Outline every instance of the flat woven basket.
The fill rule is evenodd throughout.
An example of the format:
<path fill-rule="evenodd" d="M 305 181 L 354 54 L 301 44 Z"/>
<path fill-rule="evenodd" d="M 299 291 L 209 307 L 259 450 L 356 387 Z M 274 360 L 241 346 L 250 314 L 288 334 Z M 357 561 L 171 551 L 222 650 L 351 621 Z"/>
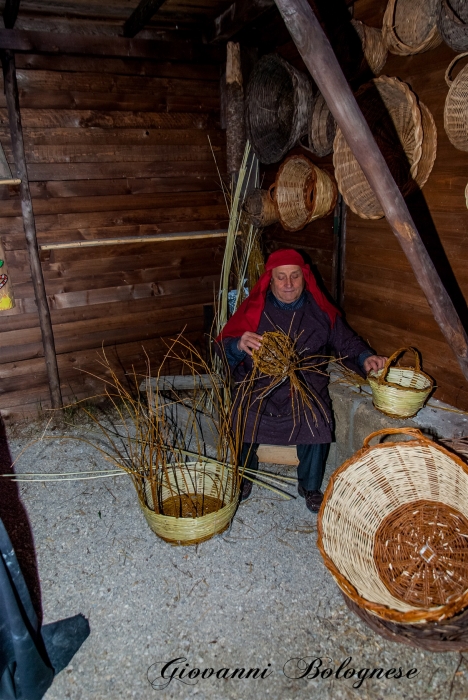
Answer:
<path fill-rule="evenodd" d="M 450 141 L 457 149 L 464 151 L 468 151 L 468 64 L 463 67 L 453 81 L 451 77 L 452 71 L 456 64 L 463 58 L 468 56 L 468 51 L 455 57 L 448 67 L 445 76 L 449 91 L 446 98 L 444 110 L 444 124 L 445 130 Z"/>
<path fill-rule="evenodd" d="M 312 99 L 312 86 L 309 78 L 276 54 L 270 54 L 261 58 L 255 66 L 248 84 L 246 99 L 246 127 L 253 150 L 262 163 L 275 163 L 282 159 L 286 153 L 298 143 L 301 137 L 307 133 L 309 116 Z"/>
<path fill-rule="evenodd" d="M 258 188 L 254 189 L 251 194 L 247 197 L 244 205 L 244 209 L 253 225 L 259 228 L 265 227 L 277 222 L 279 218 L 273 196 L 274 186 L 271 186 L 268 191 Z"/>
<path fill-rule="evenodd" d="M 433 388 L 434 382 L 429 376 L 421 371 L 419 353 L 413 348 L 403 348 L 398 350 L 389 357 L 383 369 L 377 372 L 369 372 L 368 381 L 372 391 L 374 407 L 391 418 L 408 418 L 414 416 L 423 407 Z M 413 352 L 415 359 L 415 367 L 392 367 L 393 363 L 401 356 L 408 351 Z"/>
<path fill-rule="evenodd" d="M 464 0 L 441 0 L 438 18 L 438 29 L 443 39 L 454 51 L 461 52 L 468 50 L 468 3 Z"/>
<path fill-rule="evenodd" d="M 424 52 L 437 47 L 442 41 L 437 26 L 438 13 L 440 0 L 389 0 L 384 14 L 382 31 L 384 40 L 390 52 L 399 55 L 410 55 Z"/>
<path fill-rule="evenodd" d="M 387 46 L 383 39 L 382 30 L 368 26 L 357 20 L 352 19 L 351 24 L 355 29 L 361 41 L 364 57 L 367 64 L 374 75 L 380 74 L 387 60 L 388 52 Z"/>
<path fill-rule="evenodd" d="M 337 198 L 337 188 L 334 179 L 326 172 L 319 168 L 303 155 L 295 155 L 286 159 L 278 171 L 274 187 L 274 198 L 281 224 L 287 231 L 296 231 L 301 229 L 313 220 L 324 217 L 331 213 L 335 206 Z"/>
<path fill-rule="evenodd" d="M 437 133 L 434 119 L 425 105 L 418 103 L 418 99 L 409 86 L 396 78 L 380 76 L 361 87 L 355 96 L 381 151 L 403 195 L 407 196 L 418 187 L 422 188 L 426 183 L 434 165 L 437 148 Z M 334 143 L 334 152 L 333 159 L 338 187 L 345 201 L 354 213 L 365 219 L 381 219 L 384 214 L 380 204 L 339 128 Z"/>
<path fill-rule="evenodd" d="M 387 621 L 413 625 L 452 618 L 468 606 L 468 465 L 441 446 L 434 443 L 417 430 L 409 428 L 381 430 L 367 437 L 361 450 L 343 464 L 333 475 L 326 490 L 318 518 L 318 546 L 325 563 L 343 592 L 365 612 Z M 409 441 L 387 442 L 373 446 L 369 444 L 372 439 L 388 434 L 401 434 L 412 437 Z"/>
<path fill-rule="evenodd" d="M 226 529 L 234 516 L 238 503 L 238 485 L 230 470 L 222 464 L 193 462 L 177 464 L 167 470 L 164 476 L 160 478 L 157 493 L 158 504 L 155 510 L 150 482 L 146 479 L 143 492 L 144 496 L 139 497 L 139 504 L 150 528 L 163 540 L 173 545 L 193 545 L 207 540 Z"/>

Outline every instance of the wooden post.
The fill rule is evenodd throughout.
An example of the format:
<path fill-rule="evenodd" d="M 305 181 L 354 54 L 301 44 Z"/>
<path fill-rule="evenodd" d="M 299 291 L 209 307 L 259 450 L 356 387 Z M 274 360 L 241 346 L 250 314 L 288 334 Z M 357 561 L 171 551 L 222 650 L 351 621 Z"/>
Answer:
<path fill-rule="evenodd" d="M 421 239 L 404 199 L 395 181 L 349 86 L 328 40 L 307 0 L 275 0 L 287 27 L 307 67 L 324 97 L 356 159 L 361 167 L 382 207 L 388 222 L 399 241 L 413 269 L 417 280 L 427 299 L 438 325 L 457 358 L 465 378 L 468 379 L 468 337 L 452 302 Z"/>
<path fill-rule="evenodd" d="M 242 161 L 246 142 L 244 114 L 244 98 L 240 48 L 239 43 L 227 42 L 227 49 L 226 74 L 226 128 L 227 170 L 229 175 L 233 176 L 239 171 Z"/>
<path fill-rule="evenodd" d="M 14 53 L 10 51 L 3 51 L 1 57 L 4 76 L 5 92 L 9 118 L 12 146 L 17 173 L 17 177 L 21 180 L 20 191 L 23 222 L 29 257 L 31 273 L 41 330 L 52 408 L 58 408 L 62 407 L 62 400 L 53 332 L 38 249 L 34 216 L 29 186 L 24 147 Z"/>

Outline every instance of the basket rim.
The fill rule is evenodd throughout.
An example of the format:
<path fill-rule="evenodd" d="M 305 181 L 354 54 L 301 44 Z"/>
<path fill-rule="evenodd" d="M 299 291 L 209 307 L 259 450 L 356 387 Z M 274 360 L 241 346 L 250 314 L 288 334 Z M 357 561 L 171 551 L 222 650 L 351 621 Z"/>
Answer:
<path fill-rule="evenodd" d="M 407 366 L 397 366 L 389 368 L 389 371 L 394 370 L 412 371 L 415 374 L 425 377 L 429 382 L 429 387 L 424 387 L 420 388 L 414 387 L 406 387 L 390 381 L 386 380 L 379 382 L 379 378 L 373 369 L 369 373 L 367 378 L 372 387 L 371 381 L 372 381 L 381 388 L 387 387 L 391 387 L 401 391 L 416 393 L 423 393 L 430 392 L 434 388 L 435 382 L 431 377 L 421 370 L 417 370 L 415 367 Z M 380 375 L 385 370 L 379 370 Z"/>
<path fill-rule="evenodd" d="M 322 520 L 326 505 L 333 493 L 335 483 L 340 475 L 350 467 L 359 462 L 362 457 L 371 451 L 392 448 L 403 445 L 418 446 L 430 446 L 456 462 L 463 472 L 468 476 L 468 464 L 459 457 L 442 446 L 424 436 L 417 428 L 390 428 L 373 432 L 365 439 L 363 447 L 347 460 L 331 475 L 330 480 L 324 494 L 323 501 L 317 519 L 317 545 L 326 566 L 334 578 L 339 588 L 343 591 L 357 604 L 369 612 L 385 620 L 410 624 L 432 621 L 437 621 L 451 617 L 468 605 L 468 590 L 456 600 L 441 606 L 425 609 L 416 609 L 405 612 L 398 611 L 382 604 L 372 602 L 361 596 L 355 587 L 338 569 L 325 549 L 323 540 L 324 536 Z M 374 436 L 387 434 L 407 434 L 412 435 L 414 439 L 403 442 L 387 442 L 371 446 L 367 445 Z"/>

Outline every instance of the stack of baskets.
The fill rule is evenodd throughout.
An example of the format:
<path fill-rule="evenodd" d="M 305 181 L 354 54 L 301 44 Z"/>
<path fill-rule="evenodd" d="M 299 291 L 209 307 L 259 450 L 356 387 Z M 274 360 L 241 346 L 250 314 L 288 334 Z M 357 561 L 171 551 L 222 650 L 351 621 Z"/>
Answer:
<path fill-rule="evenodd" d="M 330 480 L 318 518 L 318 545 L 327 566 L 341 590 L 349 606 L 374 629 L 388 638 L 433 650 L 463 649 L 468 647 L 468 497 L 468 465 L 455 455 L 425 437 L 417 429 L 381 430 L 369 436 L 360 451 L 337 470 Z M 375 437 L 400 433 L 412 439 L 369 446 L 371 441 Z"/>
<path fill-rule="evenodd" d="M 424 405 L 434 386 L 433 380 L 421 370 L 419 353 L 412 347 L 399 349 L 389 357 L 383 369 L 377 372 L 371 371 L 368 376 L 368 381 L 372 391 L 374 406 L 383 413 L 393 418 L 408 418 L 414 416 Z M 392 366 L 398 359 L 408 351 L 413 352 L 415 359 L 415 366 L 396 367 Z"/>
<path fill-rule="evenodd" d="M 454 58 L 448 67 L 445 76 L 446 81 L 449 87 L 444 109 L 444 126 L 448 137 L 452 144 L 458 149 L 464 151 L 468 151 L 468 65 L 465 65 L 453 81 L 451 77 L 452 71 L 461 58 L 468 56 L 467 51 Z"/>
<path fill-rule="evenodd" d="M 468 3 L 464 0 L 440 0 L 440 8 L 438 18 L 438 29 L 443 39 L 454 51 L 461 52 L 468 50 Z"/>
<path fill-rule="evenodd" d="M 360 107 L 403 195 L 407 196 L 418 187 L 422 188 L 427 181 L 434 165 L 437 147 L 437 132 L 434 120 L 426 106 L 419 102 L 409 86 L 396 78 L 381 76 L 362 86 L 356 95 Z M 363 218 L 378 219 L 384 216 L 382 209 L 340 129 L 338 128 L 334 143 L 334 158 L 335 174 L 340 192 L 351 210 Z"/>
<path fill-rule="evenodd" d="M 442 40 L 437 27 L 437 20 L 440 0 L 389 0 L 383 19 L 383 38 L 390 52 L 400 55 L 410 55 L 425 52 L 438 46 Z"/>

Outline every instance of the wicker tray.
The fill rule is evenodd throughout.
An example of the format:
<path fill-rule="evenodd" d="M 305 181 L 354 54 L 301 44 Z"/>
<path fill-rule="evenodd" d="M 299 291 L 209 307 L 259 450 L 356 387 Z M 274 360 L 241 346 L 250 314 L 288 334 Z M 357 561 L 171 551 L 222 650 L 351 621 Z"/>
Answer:
<path fill-rule="evenodd" d="M 449 91 L 446 98 L 444 110 L 444 124 L 445 130 L 450 141 L 457 149 L 464 151 L 468 151 L 468 65 L 465 65 L 453 81 L 451 76 L 453 69 L 460 60 L 468 56 L 468 51 L 455 57 L 448 67 L 445 75 L 445 79 L 449 87 Z"/>
<path fill-rule="evenodd" d="M 337 470 L 328 485 L 318 519 L 318 546 L 326 564 L 342 591 L 363 610 L 386 621 L 413 625 L 450 619 L 468 607 L 468 465 L 456 456 L 427 438 L 418 429 L 382 429 L 364 440 L 363 448 Z M 409 441 L 389 442 L 370 447 L 370 440 L 389 434 L 411 436 Z M 381 552 L 387 549 L 393 556 L 391 563 Z M 450 539 L 454 531 L 457 539 Z"/>
<path fill-rule="evenodd" d="M 390 52 L 399 55 L 410 55 L 424 52 L 438 46 L 442 41 L 437 26 L 438 13 L 440 0 L 389 0 L 383 19 L 383 38 Z"/>
<path fill-rule="evenodd" d="M 464 0 L 441 0 L 438 18 L 438 29 L 443 39 L 454 51 L 461 52 L 468 50 L 468 3 Z"/>
<path fill-rule="evenodd" d="M 309 116 L 312 100 L 312 86 L 308 76 L 302 73 L 276 54 L 270 54 L 261 58 L 255 66 L 248 84 L 246 99 L 246 127 L 252 147 L 260 162 L 268 164 L 277 162 L 307 133 Z"/>

